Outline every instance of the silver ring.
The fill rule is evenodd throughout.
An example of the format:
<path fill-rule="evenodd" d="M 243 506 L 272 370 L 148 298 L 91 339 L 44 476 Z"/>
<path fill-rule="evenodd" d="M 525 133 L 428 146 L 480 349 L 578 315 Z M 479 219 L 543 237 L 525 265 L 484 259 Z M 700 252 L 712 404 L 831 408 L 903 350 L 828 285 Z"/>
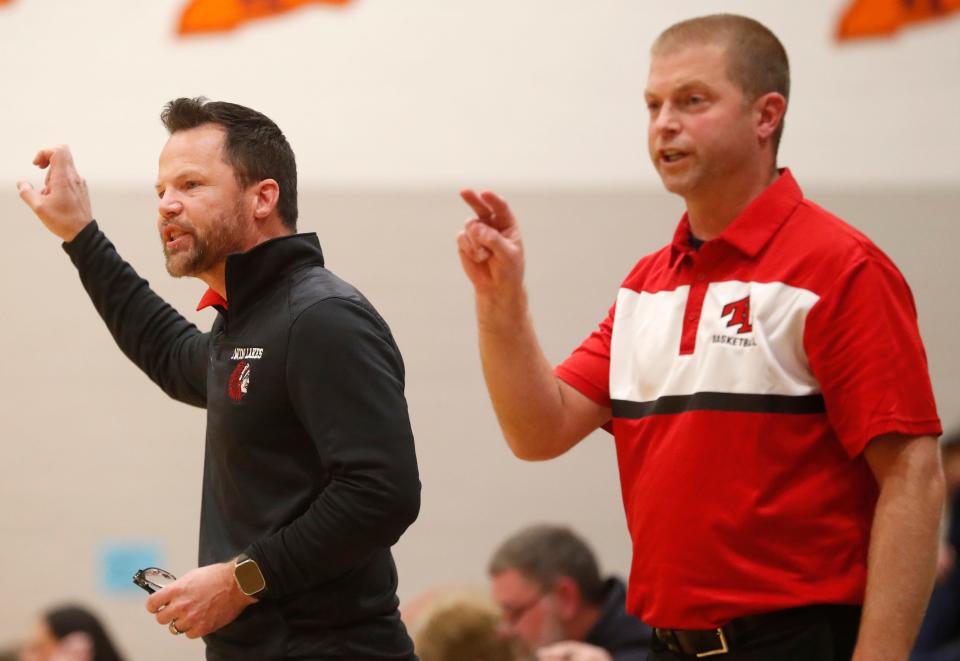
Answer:
<path fill-rule="evenodd" d="M 174 619 L 169 623 L 168 628 L 171 634 L 176 635 L 181 635 L 185 632 L 178 629 L 176 625 L 176 620 Z"/>

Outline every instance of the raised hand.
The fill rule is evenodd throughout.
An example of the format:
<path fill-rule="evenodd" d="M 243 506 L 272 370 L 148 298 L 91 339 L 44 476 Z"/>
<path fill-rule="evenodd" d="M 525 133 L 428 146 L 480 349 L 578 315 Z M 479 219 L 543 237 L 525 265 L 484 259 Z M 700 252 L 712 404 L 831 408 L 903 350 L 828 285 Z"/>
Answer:
<path fill-rule="evenodd" d="M 559 456 L 610 418 L 610 411 L 560 380 L 556 376 L 537 339 L 529 313 L 526 291 L 523 285 L 524 251 L 516 219 L 504 200 L 489 191 L 479 194 L 466 188 L 460 195 L 477 215 L 467 221 L 457 238 L 459 254 L 463 268 L 475 288 L 479 347 L 484 376 L 497 417 L 507 442 L 518 457 L 529 460 L 540 460 Z"/>
<path fill-rule="evenodd" d="M 77 173 L 69 148 L 65 145 L 58 145 L 54 147 L 40 150 L 32 163 L 42 169 L 48 169 L 43 188 L 38 191 L 27 181 L 17 181 L 17 187 L 21 198 L 31 209 L 51 232 L 66 242 L 71 241 L 93 219 L 86 181 Z"/>
<path fill-rule="evenodd" d="M 464 270 L 476 289 L 478 296 L 507 294 L 521 291 L 524 267 L 523 247 L 517 223 L 507 203 L 493 192 L 488 191 L 478 194 L 469 188 L 461 191 L 461 197 L 477 215 L 466 221 L 464 228 L 457 237 L 459 254 Z"/>

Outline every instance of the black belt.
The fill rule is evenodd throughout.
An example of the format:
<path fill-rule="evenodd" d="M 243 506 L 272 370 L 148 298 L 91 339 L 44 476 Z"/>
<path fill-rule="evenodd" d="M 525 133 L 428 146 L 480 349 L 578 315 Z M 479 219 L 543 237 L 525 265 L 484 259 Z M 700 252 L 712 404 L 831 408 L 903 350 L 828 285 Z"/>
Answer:
<path fill-rule="evenodd" d="M 725 654 L 739 647 L 741 642 L 752 634 L 788 629 L 820 621 L 831 620 L 841 612 L 847 613 L 860 607 L 835 605 L 814 605 L 750 615 L 738 618 L 717 629 L 697 630 L 655 628 L 654 633 L 657 639 L 672 652 L 701 658 Z"/>

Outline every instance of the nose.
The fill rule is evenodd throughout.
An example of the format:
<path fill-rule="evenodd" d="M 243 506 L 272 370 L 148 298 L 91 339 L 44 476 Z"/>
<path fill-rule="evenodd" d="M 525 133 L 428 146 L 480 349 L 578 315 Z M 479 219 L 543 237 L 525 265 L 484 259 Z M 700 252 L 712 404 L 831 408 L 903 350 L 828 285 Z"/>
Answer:
<path fill-rule="evenodd" d="M 169 220 L 174 218 L 182 212 L 183 208 L 182 202 L 177 199 L 174 193 L 168 190 L 160 198 L 158 206 L 160 217 L 165 220 Z"/>
<path fill-rule="evenodd" d="M 674 109 L 671 103 L 665 102 L 657 111 L 655 115 L 651 117 L 650 124 L 650 131 L 659 134 L 673 134 L 678 133 L 680 129 L 679 122 L 679 115 Z"/>

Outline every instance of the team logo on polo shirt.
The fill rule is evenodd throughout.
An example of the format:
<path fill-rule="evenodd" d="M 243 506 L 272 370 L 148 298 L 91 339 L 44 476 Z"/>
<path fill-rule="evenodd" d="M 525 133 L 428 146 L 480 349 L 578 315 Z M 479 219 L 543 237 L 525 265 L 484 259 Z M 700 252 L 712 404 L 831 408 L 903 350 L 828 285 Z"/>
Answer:
<path fill-rule="evenodd" d="M 726 324 L 726 328 L 737 327 L 736 335 L 714 334 L 711 339 L 714 344 L 723 344 L 738 347 L 751 347 L 756 345 L 756 340 L 751 336 L 741 337 L 752 332 L 754 327 L 750 322 L 750 295 L 741 299 L 724 305 L 721 311 L 721 319 L 730 318 Z"/>
<path fill-rule="evenodd" d="M 727 327 L 740 326 L 736 334 L 743 334 L 751 332 L 753 328 L 750 322 L 750 299 L 749 295 L 747 297 L 727 304 L 722 307 L 721 318 L 731 317 L 727 324 Z"/>

